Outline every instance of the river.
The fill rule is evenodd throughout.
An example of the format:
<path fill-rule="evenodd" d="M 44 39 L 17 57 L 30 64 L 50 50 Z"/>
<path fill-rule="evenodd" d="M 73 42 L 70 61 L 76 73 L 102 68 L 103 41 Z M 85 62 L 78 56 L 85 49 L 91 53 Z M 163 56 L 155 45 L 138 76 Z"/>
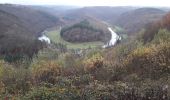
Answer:
<path fill-rule="evenodd" d="M 51 43 L 50 39 L 45 35 L 44 34 L 40 37 L 38 37 L 38 41 L 39 40 L 43 42 L 43 41 L 49 44 Z"/>
<path fill-rule="evenodd" d="M 111 34 L 111 38 L 109 42 L 108 42 L 104 45 L 101 47 L 104 48 L 110 47 L 115 45 L 118 40 L 121 40 L 121 37 L 114 32 L 111 27 L 108 27 L 108 31 L 109 30 Z M 51 40 L 49 39 L 50 38 L 45 35 L 44 34 L 48 31 L 46 31 L 42 32 L 43 35 L 39 37 L 38 36 L 38 40 L 43 41 L 49 44 L 51 43 Z"/>
<path fill-rule="evenodd" d="M 108 27 L 108 29 L 111 33 L 111 38 L 109 42 L 108 42 L 104 45 L 101 47 L 106 48 L 112 46 L 114 46 L 118 40 L 121 40 L 121 37 L 114 32 L 111 27 Z"/>

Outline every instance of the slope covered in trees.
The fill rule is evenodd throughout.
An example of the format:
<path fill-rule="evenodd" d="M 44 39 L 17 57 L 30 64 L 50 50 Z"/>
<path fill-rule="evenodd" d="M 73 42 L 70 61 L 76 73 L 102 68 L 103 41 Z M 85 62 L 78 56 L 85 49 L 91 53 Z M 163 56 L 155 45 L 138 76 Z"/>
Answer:
<path fill-rule="evenodd" d="M 111 35 L 109 31 L 107 30 L 107 26 L 99 22 L 93 20 L 92 22 L 92 20 L 88 21 L 89 20 L 84 20 L 80 22 L 71 26 L 64 28 L 60 31 L 62 32 L 60 33 L 64 40 L 71 42 L 90 42 L 99 41 L 106 42 L 110 39 L 110 35 Z"/>
<path fill-rule="evenodd" d="M 131 10 L 133 11 L 126 12 L 120 15 L 121 16 L 117 19 L 116 24 L 117 25 L 123 28 L 126 32 L 126 33 L 131 34 L 133 34 L 139 31 L 143 28 L 148 24 L 159 20 L 165 15 L 165 12 L 162 10 L 155 8 L 138 8 L 140 9 Z"/>
<path fill-rule="evenodd" d="M 170 13 L 167 14 L 162 18 L 163 19 L 149 24 L 146 26 L 146 30 L 143 36 L 145 42 L 150 41 L 154 38 L 155 34 L 159 32 L 159 29 L 164 29 L 164 28 L 168 30 L 170 30 Z"/>
<path fill-rule="evenodd" d="M 7 13 L 12 15 L 16 17 L 16 18 L 20 20 L 19 22 L 18 20 L 18 24 L 20 24 L 20 26 L 25 28 L 25 30 L 31 34 L 36 35 L 41 32 L 45 29 L 52 26 L 56 24 L 58 20 L 57 19 L 56 17 L 50 15 L 50 14 L 42 12 L 42 11 L 35 10 L 31 8 L 31 6 L 14 5 L 6 4 L 1 4 L 0 6 L 0 10 Z M 6 22 L 9 20 L 4 20 L 4 22 Z M 34 26 L 34 27 L 31 26 L 35 25 Z"/>
<path fill-rule="evenodd" d="M 71 22 L 75 21 L 74 22 L 78 20 L 79 21 L 83 19 L 87 19 L 93 17 L 91 18 L 96 18 L 96 19 L 104 21 L 112 25 L 115 25 L 116 20 L 118 19 L 120 15 L 126 12 L 136 9 L 135 7 L 106 7 L 108 6 L 104 7 L 106 6 L 101 7 L 98 6 L 94 7 L 87 7 L 76 9 L 66 11 L 63 15 L 63 19 L 66 21 Z"/>
<path fill-rule="evenodd" d="M 126 6 L 128 7 L 87 7 L 76 9 L 69 10 L 64 12 L 62 16 L 63 19 L 67 24 L 72 23 L 78 22 L 82 20 L 83 19 L 96 18 L 96 19 L 104 21 L 112 25 L 117 25 L 123 28 L 128 34 L 132 34 L 139 31 L 140 29 L 145 28 L 143 27 L 149 23 L 153 22 L 157 20 L 160 20 L 162 17 L 167 11 L 162 8 L 144 8 L 134 7 L 130 7 Z"/>
<path fill-rule="evenodd" d="M 41 32 L 45 30 L 46 28 L 54 26 L 57 21 L 57 18 L 43 12 L 37 11 L 33 9 L 26 6 L 15 5 L 11 5 L 8 4 L 4 5 L 0 5 L 0 54 L 4 57 L 9 61 L 12 61 L 12 59 L 19 59 L 23 57 L 24 56 L 26 56 L 30 58 L 34 55 L 35 52 L 36 54 L 41 47 L 42 43 L 39 43 L 41 42 L 37 40 L 37 37 L 41 35 Z"/>

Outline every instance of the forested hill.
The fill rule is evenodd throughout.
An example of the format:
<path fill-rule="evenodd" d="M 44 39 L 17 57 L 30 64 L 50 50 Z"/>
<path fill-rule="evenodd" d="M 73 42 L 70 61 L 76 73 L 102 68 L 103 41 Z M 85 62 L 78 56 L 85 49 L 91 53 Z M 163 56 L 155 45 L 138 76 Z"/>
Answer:
<path fill-rule="evenodd" d="M 16 21 L 17 26 L 20 27 L 24 27 L 26 32 L 33 33 L 31 34 L 36 34 L 41 32 L 48 27 L 50 27 L 56 24 L 58 20 L 57 18 L 47 13 L 40 11 L 32 9 L 31 6 L 12 5 L 8 4 L 1 4 L 0 6 L 0 10 L 1 12 L 5 12 L 5 13 L 13 16 L 8 16 L 9 18 L 5 20 L 3 20 L 3 23 L 1 25 L 8 23 L 8 20 L 12 20 L 13 18 L 14 17 L 18 19 L 20 20 L 18 21 Z M 13 23 L 10 23 L 10 25 L 13 25 Z M 2 13 L 1 15 L 3 15 Z M 35 27 L 32 27 L 33 26 Z"/>
<path fill-rule="evenodd" d="M 160 9 L 156 8 L 140 8 L 138 9 L 132 10 L 124 13 L 120 15 L 116 22 L 114 23 L 117 25 L 123 28 L 126 32 L 126 33 L 131 34 L 137 33 L 139 31 L 143 28 L 149 23 L 150 23 L 160 20 L 166 13 L 166 12 Z"/>
<path fill-rule="evenodd" d="M 104 6 L 102 7 L 96 6 L 92 7 L 85 7 L 77 9 L 68 10 L 64 13 L 64 17 L 63 18 L 68 21 L 82 20 L 83 18 L 94 17 L 92 18 L 97 18 L 97 19 L 105 21 L 111 23 L 109 24 L 114 24 L 114 23 L 121 14 L 126 12 L 129 11 L 136 9 L 136 7 L 112 7 Z"/>
<path fill-rule="evenodd" d="M 104 24 L 99 21 L 93 20 L 87 19 L 89 20 L 84 20 L 80 22 L 70 26 L 66 27 L 64 27 L 61 31 L 61 33 L 60 33 L 64 40 L 65 39 L 67 41 L 76 43 L 87 42 L 92 42 L 97 41 L 106 42 L 110 40 L 111 35 L 107 28 L 108 26 Z"/>
<path fill-rule="evenodd" d="M 148 24 L 159 20 L 167 13 L 168 9 L 166 10 L 162 8 L 152 8 L 148 7 L 144 8 L 136 7 L 83 7 L 85 8 L 81 8 L 69 10 L 65 11 L 62 16 L 63 19 L 66 23 L 67 24 L 78 22 L 82 20 L 82 19 L 86 19 L 95 18 L 101 21 L 104 21 L 114 26 L 115 25 L 119 26 L 120 27 L 126 31 L 124 32 L 128 34 L 128 35 L 132 34 L 132 35 L 136 33 L 142 29 Z"/>
<path fill-rule="evenodd" d="M 1 4 L 0 7 L 0 44 L 0 54 L 7 59 L 17 58 L 17 59 L 21 57 L 26 56 L 32 57 L 35 52 L 37 52 L 41 43 L 40 44 L 36 37 L 40 36 L 41 32 L 45 30 L 47 28 L 54 26 L 58 21 L 59 20 L 55 17 L 47 13 L 32 9 L 31 7 L 27 6 L 15 5 L 5 4 Z"/>

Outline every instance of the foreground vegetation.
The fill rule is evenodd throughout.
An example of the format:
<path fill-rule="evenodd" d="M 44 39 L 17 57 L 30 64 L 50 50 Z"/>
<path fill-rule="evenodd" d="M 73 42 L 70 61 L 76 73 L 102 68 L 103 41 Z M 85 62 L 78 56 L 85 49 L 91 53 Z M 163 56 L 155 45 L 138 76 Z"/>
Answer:
<path fill-rule="evenodd" d="M 155 35 L 151 42 L 144 43 L 142 36 L 138 36 L 132 39 L 121 43 L 112 48 L 104 50 L 90 50 L 83 55 L 81 55 L 69 52 L 61 53 L 54 49 L 48 47 L 43 50 L 33 59 L 31 63 L 10 64 L 1 60 L 0 63 L 0 98 L 7 100 L 9 99 L 24 100 L 79 100 L 131 100 L 135 99 L 142 100 L 168 100 L 170 96 L 170 91 L 169 87 L 170 83 L 169 77 L 170 71 L 170 63 L 169 59 L 170 55 L 170 32 L 166 29 L 160 29 Z"/>

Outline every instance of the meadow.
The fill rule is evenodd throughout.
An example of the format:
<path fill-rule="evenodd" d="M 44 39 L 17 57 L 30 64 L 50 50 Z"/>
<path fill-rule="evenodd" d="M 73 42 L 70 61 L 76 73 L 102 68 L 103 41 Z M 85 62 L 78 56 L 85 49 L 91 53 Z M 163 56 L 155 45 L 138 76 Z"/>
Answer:
<path fill-rule="evenodd" d="M 104 44 L 105 43 L 97 41 L 95 42 L 90 42 L 78 43 L 74 43 L 68 42 L 62 39 L 62 37 L 60 35 L 60 30 L 58 29 L 59 30 L 55 29 L 53 30 L 49 30 L 51 31 L 46 32 L 46 35 L 50 38 L 53 43 L 61 43 L 67 46 L 68 49 L 84 49 L 93 48 L 102 47 Z"/>

